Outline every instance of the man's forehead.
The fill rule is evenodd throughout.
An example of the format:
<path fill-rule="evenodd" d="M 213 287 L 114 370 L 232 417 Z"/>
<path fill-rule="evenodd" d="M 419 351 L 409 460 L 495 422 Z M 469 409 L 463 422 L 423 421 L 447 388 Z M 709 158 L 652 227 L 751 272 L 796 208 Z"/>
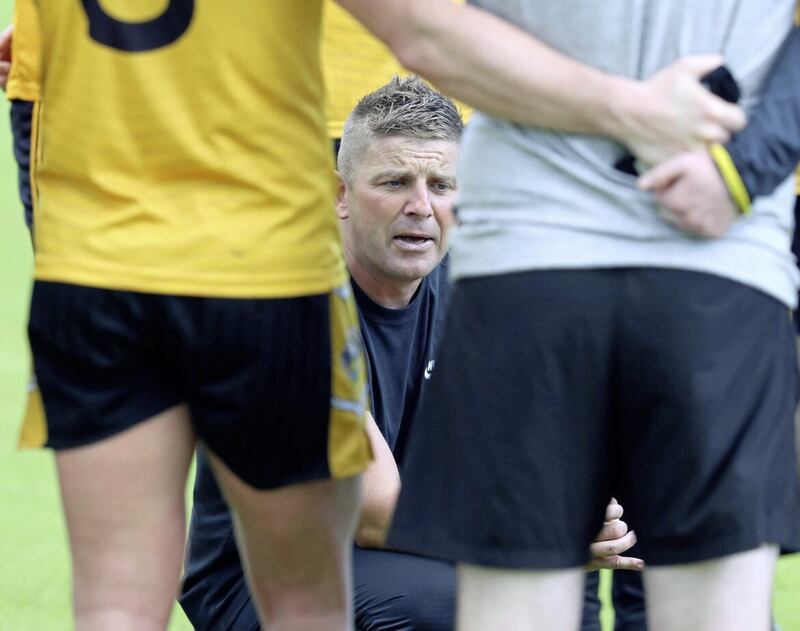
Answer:
<path fill-rule="evenodd" d="M 429 169 L 434 168 L 447 170 L 454 169 L 458 146 L 457 142 L 444 139 L 420 139 L 402 136 L 388 136 L 384 137 L 373 137 L 368 144 L 364 163 L 365 167 L 371 171 L 398 169 Z"/>

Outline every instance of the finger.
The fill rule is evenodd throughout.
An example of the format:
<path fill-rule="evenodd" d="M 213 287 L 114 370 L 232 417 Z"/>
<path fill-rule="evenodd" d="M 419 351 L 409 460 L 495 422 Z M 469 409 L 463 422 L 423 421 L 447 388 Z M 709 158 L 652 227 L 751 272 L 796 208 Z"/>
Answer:
<path fill-rule="evenodd" d="M 624 537 L 628 531 L 628 526 L 624 521 L 618 520 L 604 522 L 603 526 L 594 541 L 597 542 L 615 540 Z"/>
<path fill-rule="evenodd" d="M 699 144 L 690 148 L 694 150 L 699 149 L 707 149 L 708 145 L 713 144 L 727 144 L 731 138 L 731 132 L 724 126 L 720 123 L 711 121 L 708 121 L 698 124 L 694 131 L 696 142 Z"/>
<path fill-rule="evenodd" d="M 612 498 L 612 502 L 607 506 L 605 516 L 605 521 L 610 521 L 617 520 L 621 518 L 624 512 L 623 507 L 620 505 Z"/>
<path fill-rule="evenodd" d="M 625 536 L 616 539 L 605 541 L 596 541 L 590 545 L 591 556 L 595 558 L 600 557 L 608 557 L 621 554 L 633 547 L 637 541 L 636 536 L 634 531 L 629 531 Z"/>
<path fill-rule="evenodd" d="M 668 159 L 652 168 L 638 178 L 637 183 L 638 187 L 642 190 L 649 191 L 655 191 L 662 190 L 668 187 L 683 175 L 685 170 L 685 161 L 682 154 L 672 158 Z"/>
<path fill-rule="evenodd" d="M 639 571 L 644 570 L 645 564 L 643 560 L 635 557 L 626 557 L 617 555 L 611 557 L 592 559 L 589 566 L 592 569 L 601 569 L 628 570 Z"/>
<path fill-rule="evenodd" d="M 699 79 L 719 67 L 725 64 L 724 58 L 720 55 L 716 54 L 705 54 L 703 55 L 690 55 L 682 58 L 680 63 L 689 72 Z"/>
<path fill-rule="evenodd" d="M 706 115 L 711 121 L 721 125 L 730 132 L 737 132 L 743 129 L 747 123 L 747 118 L 743 109 L 737 105 L 726 101 L 714 95 L 709 93 L 709 99 L 705 106 L 707 109 Z"/>

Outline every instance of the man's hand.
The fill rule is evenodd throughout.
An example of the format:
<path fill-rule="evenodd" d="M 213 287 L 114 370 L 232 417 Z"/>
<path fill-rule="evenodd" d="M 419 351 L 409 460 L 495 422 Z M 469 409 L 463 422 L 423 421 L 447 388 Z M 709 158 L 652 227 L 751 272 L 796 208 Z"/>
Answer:
<path fill-rule="evenodd" d="M 590 547 L 592 558 L 588 569 L 615 569 L 642 570 L 645 563 L 639 558 L 619 556 L 636 544 L 636 537 L 634 531 L 629 531 L 626 523 L 620 520 L 623 513 L 623 509 L 613 497 L 606 509 L 605 522 L 600 532 Z"/>
<path fill-rule="evenodd" d="M 704 150 L 681 154 L 658 165 L 639 178 L 638 185 L 644 190 L 653 192 L 661 208 L 661 213 L 664 219 L 690 235 L 701 238 L 718 238 L 724 235 L 740 215 L 710 154 Z"/>
<path fill-rule="evenodd" d="M 0 88 L 5 91 L 10 71 L 12 48 L 12 38 L 13 28 L 10 24 L 0 34 Z"/>
<path fill-rule="evenodd" d="M 741 108 L 714 95 L 699 82 L 701 78 L 725 62 L 719 55 L 701 55 L 681 58 L 637 85 L 633 94 L 626 95 L 621 99 L 623 108 L 618 112 L 626 128 L 620 139 L 642 163 L 649 165 L 657 164 L 680 153 L 701 149 L 712 143 L 725 144 L 735 132 L 740 131 L 746 124 L 746 116 Z"/>

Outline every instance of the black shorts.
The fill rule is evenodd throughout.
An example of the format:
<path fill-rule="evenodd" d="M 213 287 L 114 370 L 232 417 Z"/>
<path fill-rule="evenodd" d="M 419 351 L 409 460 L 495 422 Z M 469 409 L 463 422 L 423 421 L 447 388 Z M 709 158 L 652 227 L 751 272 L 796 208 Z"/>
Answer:
<path fill-rule="evenodd" d="M 651 565 L 678 564 L 719 557 L 773 542 L 788 550 L 800 549 L 800 505 L 795 467 L 793 417 L 799 379 L 788 308 L 765 294 L 735 282 L 705 274 L 665 269 L 611 269 L 530 272 L 462 280 L 455 287 L 437 366 L 408 447 L 403 486 L 389 540 L 391 547 L 468 563 L 498 567 L 543 568 L 575 567 L 587 562 L 589 543 L 599 530 L 609 496 L 617 496 L 638 539 L 638 555 Z"/>
<path fill-rule="evenodd" d="M 182 402 L 188 405 L 197 434 L 241 479 L 258 488 L 271 488 L 307 480 L 354 475 L 364 469 L 372 454 L 364 428 L 365 374 L 353 298 L 348 284 L 328 294 L 284 299 L 231 299 L 172 296 L 118 291 L 51 282 L 35 282 L 28 328 L 36 379 L 23 432 L 23 442 L 63 449 L 85 445 L 107 438 Z"/>

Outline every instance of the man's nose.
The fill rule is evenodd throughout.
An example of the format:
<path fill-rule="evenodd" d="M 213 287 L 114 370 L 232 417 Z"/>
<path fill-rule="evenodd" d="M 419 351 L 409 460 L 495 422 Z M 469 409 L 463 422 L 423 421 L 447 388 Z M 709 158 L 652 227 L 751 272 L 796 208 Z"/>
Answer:
<path fill-rule="evenodd" d="M 411 214 L 423 216 L 429 216 L 433 214 L 433 211 L 430 198 L 430 192 L 426 182 L 419 182 L 414 185 L 410 192 L 410 196 L 406 203 L 404 210 L 405 214 Z"/>

